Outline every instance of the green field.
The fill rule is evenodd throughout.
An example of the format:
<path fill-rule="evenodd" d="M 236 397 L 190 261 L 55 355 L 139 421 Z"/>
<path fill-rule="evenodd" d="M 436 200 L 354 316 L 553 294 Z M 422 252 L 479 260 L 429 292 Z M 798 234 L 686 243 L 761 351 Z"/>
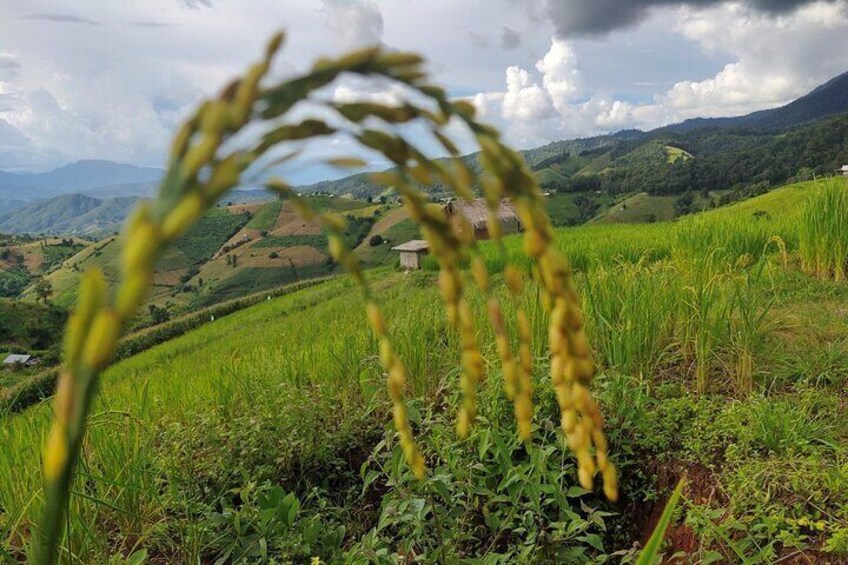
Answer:
<path fill-rule="evenodd" d="M 668 163 L 674 163 L 679 160 L 685 161 L 694 158 L 690 153 L 683 149 L 669 145 L 666 145 L 665 148 L 667 156 Z"/>
<path fill-rule="evenodd" d="M 640 193 L 634 195 L 621 198 L 593 218 L 588 222 L 615 223 L 651 223 L 661 221 L 669 221 L 681 216 L 681 212 L 676 204 L 681 195 L 669 196 L 651 195 L 647 193 Z M 716 194 L 711 194 L 705 197 L 700 194 L 692 194 L 691 208 L 697 211 L 707 210 L 712 202 L 715 206 Z"/>
<path fill-rule="evenodd" d="M 416 555 L 424 562 L 454 562 L 471 555 L 490 563 L 613 563 L 632 555 L 634 541 L 644 540 L 676 479 L 688 473 L 685 501 L 668 536 L 667 556 L 682 550 L 692 562 L 773 563 L 799 555 L 814 563 L 848 560 L 848 421 L 844 416 L 848 375 L 848 284 L 805 274 L 799 261 L 799 225 L 808 198 L 822 190 L 815 182 L 781 188 L 761 197 L 671 223 L 596 225 L 558 229 L 556 244 L 574 265 L 590 342 L 601 370 L 594 387 L 606 420 L 611 456 L 621 473 L 623 499 L 615 505 L 577 486 L 574 460 L 558 439 L 559 415 L 549 384 L 544 339 L 547 321 L 532 284 L 516 300 L 503 300 L 508 321 L 519 304 L 529 312 L 534 336 L 535 422 L 531 445 L 516 439 L 511 403 L 503 395 L 498 357 L 481 296 L 470 296 L 488 375 L 480 390 L 480 421 L 468 440 L 457 440 L 454 429 L 459 341 L 444 316 L 433 272 L 402 274 L 386 268 L 370 272 L 401 358 L 409 369 L 410 418 L 431 471 L 428 480 L 419 484 L 405 465 L 392 427 L 375 340 L 367 327 L 358 290 L 346 279 L 334 280 L 242 310 L 114 365 L 104 375 L 71 505 L 70 535 L 62 547 L 64 561 L 105 563 L 144 549 L 150 562 L 256 562 L 268 554 L 283 562 L 390 563 L 392 555 Z M 0 421 L 0 556 L 23 560 L 28 554 L 41 493 L 40 452 L 51 410 L 45 404 Z M 492 273 L 504 264 L 495 246 L 484 244 L 483 252 Z M 519 236 L 507 239 L 507 253 L 518 258 Z M 404 229 L 402 218 L 385 231 Z"/>
<path fill-rule="evenodd" d="M 284 202 L 281 200 L 276 200 L 264 205 L 255 213 L 251 219 L 244 227 L 264 231 L 271 231 L 275 226 Z"/>

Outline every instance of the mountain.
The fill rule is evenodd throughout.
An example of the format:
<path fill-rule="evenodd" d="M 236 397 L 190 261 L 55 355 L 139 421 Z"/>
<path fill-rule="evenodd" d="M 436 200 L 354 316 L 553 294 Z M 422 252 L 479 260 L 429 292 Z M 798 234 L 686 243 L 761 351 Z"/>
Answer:
<path fill-rule="evenodd" d="M 135 197 L 124 197 L 104 199 L 95 198 L 81 194 L 72 194 L 57 197 L 49 200 L 30 203 L 22 207 L 0 215 L 0 231 L 12 233 L 45 233 L 96 237 L 117 231 L 129 212 L 139 199 Z"/>
<path fill-rule="evenodd" d="M 691 190 L 704 191 L 735 189 L 741 194 L 756 185 L 772 185 L 828 173 L 848 162 L 845 115 L 848 111 L 848 73 L 844 73 L 785 106 L 735 117 L 721 118 L 698 118 L 644 132 L 639 130 L 625 130 L 614 134 L 554 142 L 538 148 L 522 151 L 523 156 L 545 190 L 570 193 L 639 194 L 680 194 Z M 301 192 L 346 195 L 362 198 L 379 196 L 384 189 L 370 182 L 369 173 L 360 174 L 298 188 Z M 476 154 L 463 157 L 472 168 L 477 168 Z M 438 197 L 443 188 L 436 184 L 431 191 Z"/>
<path fill-rule="evenodd" d="M 691 190 L 704 192 L 733 189 L 742 196 L 771 185 L 828 173 L 848 162 L 846 139 L 848 105 L 848 73 L 842 74 L 785 106 L 730 118 L 699 118 L 649 131 L 626 130 L 606 135 L 554 142 L 521 152 L 546 191 L 573 194 L 621 195 L 625 194 L 678 195 Z M 43 174 L 0 172 L 0 228 L 14 233 L 48 233 L 96 236 L 115 231 L 134 200 L 152 196 L 163 174 L 163 170 L 96 160 L 76 162 Z M 368 172 L 300 187 L 302 193 L 342 195 L 362 199 L 379 197 L 385 189 L 372 183 Z M 246 189 L 227 195 L 226 203 L 237 204 L 269 199 L 265 191 Z M 462 157 L 473 170 L 479 168 L 475 153 Z M 588 219 L 594 209 L 591 204 L 573 218 Z M 433 196 L 441 196 L 445 189 L 437 183 L 430 189 Z"/>
<path fill-rule="evenodd" d="M 97 238 L 117 232 L 137 201 L 141 199 L 152 197 L 157 189 L 157 183 L 129 183 L 92 189 L 83 194 L 79 193 L 69 194 L 32 202 L 18 201 L 17 206 L 3 207 L 4 201 L 0 198 L 0 232 L 15 234 L 45 234 L 65 236 L 71 235 Z M 271 200 L 275 197 L 265 190 L 237 189 L 227 194 L 221 204 L 233 205 L 254 204 Z"/>
<path fill-rule="evenodd" d="M 819 86 L 809 93 L 782 107 L 754 112 L 743 116 L 720 118 L 696 118 L 654 130 L 659 131 L 682 133 L 705 127 L 740 128 L 754 129 L 763 132 L 776 132 L 797 126 L 810 123 L 831 116 L 848 111 L 848 71 Z"/>
<path fill-rule="evenodd" d="M 124 164 L 101 160 L 86 160 L 73 163 L 44 173 L 18 173 L 0 172 L 0 201 L 33 201 L 73 193 L 90 193 L 96 190 L 96 197 L 109 198 L 131 196 L 147 196 L 165 173 L 162 169 Z"/>

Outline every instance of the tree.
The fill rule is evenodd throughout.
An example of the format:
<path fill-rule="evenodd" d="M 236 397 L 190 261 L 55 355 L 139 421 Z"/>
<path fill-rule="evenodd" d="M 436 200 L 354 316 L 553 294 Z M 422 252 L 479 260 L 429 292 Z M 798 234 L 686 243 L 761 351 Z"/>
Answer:
<path fill-rule="evenodd" d="M 169 312 L 165 308 L 161 308 L 151 303 L 148 307 L 150 317 L 154 324 L 160 324 L 169 321 L 170 317 Z"/>
<path fill-rule="evenodd" d="M 49 298 L 53 292 L 52 284 L 45 278 L 40 278 L 36 284 L 34 290 L 39 298 L 46 304 L 47 304 Z"/>

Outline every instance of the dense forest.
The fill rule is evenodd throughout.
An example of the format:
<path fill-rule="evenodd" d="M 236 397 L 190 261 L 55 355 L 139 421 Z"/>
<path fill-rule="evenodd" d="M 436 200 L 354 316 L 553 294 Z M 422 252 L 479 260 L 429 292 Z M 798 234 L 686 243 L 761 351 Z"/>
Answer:
<path fill-rule="evenodd" d="M 611 150 L 584 152 L 578 158 L 607 159 L 611 165 L 598 173 L 580 171 L 560 184 L 548 182 L 547 188 L 567 192 L 599 190 L 613 194 L 644 192 L 661 195 L 678 194 L 688 191 L 705 191 L 717 189 L 731 189 L 741 191 L 755 187 L 767 187 L 829 174 L 848 161 L 848 115 L 841 115 L 781 134 L 770 135 L 748 130 L 729 130 L 725 128 L 711 127 L 680 134 L 668 134 L 619 144 Z M 669 162 L 663 149 L 665 145 L 678 147 L 695 157 Z M 570 157 L 563 162 L 550 165 L 545 161 L 541 165 L 565 168 L 575 159 Z"/>

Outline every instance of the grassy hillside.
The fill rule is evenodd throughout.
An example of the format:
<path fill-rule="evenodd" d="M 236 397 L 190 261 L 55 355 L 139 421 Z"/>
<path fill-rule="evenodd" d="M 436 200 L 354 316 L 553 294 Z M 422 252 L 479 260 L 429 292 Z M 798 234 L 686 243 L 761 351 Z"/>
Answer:
<path fill-rule="evenodd" d="M 668 163 L 674 163 L 680 160 L 685 161 L 694 157 L 690 153 L 683 149 L 669 145 L 666 145 L 665 148 L 667 156 Z"/>
<path fill-rule="evenodd" d="M 81 477 L 71 507 L 69 545 L 81 561 L 142 550 L 152 562 L 202 562 L 261 559 L 261 550 L 290 561 L 374 562 L 374 555 L 415 555 L 424 561 L 443 562 L 469 555 L 494 562 L 585 563 L 631 555 L 634 542 L 645 539 L 677 478 L 687 473 L 686 501 L 668 536 L 667 555 L 683 551 L 692 562 L 771 563 L 799 558 L 820 564 L 848 559 L 848 450 L 848 423 L 843 416 L 848 372 L 848 322 L 844 316 L 848 285 L 807 276 L 798 266 L 799 225 L 805 201 L 822 188 L 808 182 L 673 223 L 597 225 L 558 229 L 556 243 L 576 266 L 590 342 L 602 371 L 594 383 L 607 424 L 611 455 L 621 472 L 623 500 L 613 505 L 577 486 L 573 459 L 557 442 L 558 415 L 542 350 L 546 321 L 533 286 L 504 306 L 510 321 L 517 303 L 528 310 L 537 350 L 532 364 L 537 412 L 530 446 L 517 441 L 511 403 L 504 398 L 497 354 L 481 296 L 470 297 L 489 377 L 480 387 L 480 422 L 468 440 L 456 440 L 454 427 L 458 339 L 446 322 L 433 273 L 371 272 L 400 356 L 409 369 L 410 418 L 432 474 L 419 484 L 405 465 L 389 419 L 376 342 L 366 325 L 358 292 L 343 278 L 246 309 L 119 363 L 106 372 L 94 414 Z M 0 547 L 14 558 L 24 559 L 40 493 L 40 449 L 51 409 L 43 404 L 0 423 Z M 405 222 L 401 214 L 382 217 L 384 234 Z M 501 260 L 492 245 L 482 248 L 492 270 Z M 508 253 L 521 247 L 519 236 L 507 239 Z M 771 240 L 776 235 L 785 243 L 786 253 Z"/>
<path fill-rule="evenodd" d="M 522 153 L 544 190 L 551 192 L 593 194 L 598 190 L 606 196 L 648 194 L 655 196 L 683 195 L 689 192 L 732 191 L 726 201 L 750 197 L 771 187 L 830 174 L 848 161 L 848 115 L 843 92 L 848 80 L 844 75 L 823 93 L 806 100 L 802 98 L 798 106 L 768 111 L 760 117 L 752 116 L 671 126 L 648 132 L 623 132 L 610 136 L 558 142 Z M 376 196 L 383 190 L 370 182 L 368 174 L 364 173 L 338 180 L 320 183 L 303 189 L 341 195 Z M 475 155 L 463 157 L 472 168 L 477 166 Z M 432 191 L 442 193 L 444 187 L 436 185 Z M 812 102 L 821 96 L 822 105 Z"/>
<path fill-rule="evenodd" d="M 224 209 L 214 209 L 189 230 L 170 247 L 157 265 L 151 299 L 158 300 L 179 295 L 183 285 L 204 262 L 210 259 L 233 234 L 250 219 L 248 214 L 233 214 Z M 119 261 L 120 243 L 116 236 L 94 243 L 64 262 L 60 268 L 45 277 L 53 289 L 53 300 L 57 305 L 68 307 L 76 301 L 76 291 L 83 272 L 90 267 L 100 268 L 109 282 L 115 282 L 119 274 Z M 34 298 L 34 289 L 29 289 L 24 297 Z"/>
<path fill-rule="evenodd" d="M 670 221 L 684 214 L 705 210 L 715 206 L 721 195 L 720 193 L 711 193 L 706 197 L 698 193 L 689 194 L 684 208 L 680 196 L 657 196 L 646 193 L 641 193 L 630 196 L 620 197 L 617 202 L 590 220 L 590 222 L 613 223 L 650 223 L 660 221 Z"/>
<path fill-rule="evenodd" d="M 20 353 L 34 355 L 42 361 L 38 367 L 30 368 L 0 368 L 0 391 L 47 365 L 58 363 L 59 351 L 56 344 L 60 343 L 62 334 L 67 318 L 67 313 L 61 309 L 40 304 L 30 304 L 15 300 L 0 299 L 0 362 L 10 353 Z"/>
<path fill-rule="evenodd" d="M 125 197 L 100 199 L 80 194 L 69 194 L 43 201 L 35 202 L 0 216 L 0 230 L 18 233 L 45 234 L 61 234 L 88 237 L 96 237 L 116 232 L 132 208 L 138 201 L 138 197 Z"/>
<path fill-rule="evenodd" d="M 168 249 L 157 265 L 149 303 L 174 313 L 297 281 L 331 274 L 335 269 L 327 251 L 327 239 L 318 223 L 303 221 L 290 202 L 273 200 L 263 203 L 234 205 L 212 211 Z M 111 237 L 92 243 L 77 239 L 55 239 L 41 240 L 11 235 L 5 245 L 0 241 L 0 295 L 20 296 L 31 302 L 40 300 L 36 282 L 43 277 L 50 285 L 50 301 L 61 307 L 71 307 L 76 299 L 76 289 L 86 268 L 97 267 L 105 273 L 107 280 L 115 282 L 118 275 L 119 238 Z M 365 241 L 374 223 L 391 210 L 391 206 L 371 204 L 365 201 L 320 196 L 309 198 L 314 205 L 341 213 L 348 218 L 347 242 L 354 247 Z M 409 230 L 410 221 L 390 234 L 393 239 L 416 234 L 418 229 Z M 382 264 L 393 260 L 387 246 L 385 252 L 370 264 Z"/>
<path fill-rule="evenodd" d="M 17 297 L 31 284 L 41 276 L 59 268 L 64 260 L 83 249 L 89 242 L 76 238 L 48 238 L 38 239 L 22 236 L 6 236 L 0 235 L 0 297 Z"/>

